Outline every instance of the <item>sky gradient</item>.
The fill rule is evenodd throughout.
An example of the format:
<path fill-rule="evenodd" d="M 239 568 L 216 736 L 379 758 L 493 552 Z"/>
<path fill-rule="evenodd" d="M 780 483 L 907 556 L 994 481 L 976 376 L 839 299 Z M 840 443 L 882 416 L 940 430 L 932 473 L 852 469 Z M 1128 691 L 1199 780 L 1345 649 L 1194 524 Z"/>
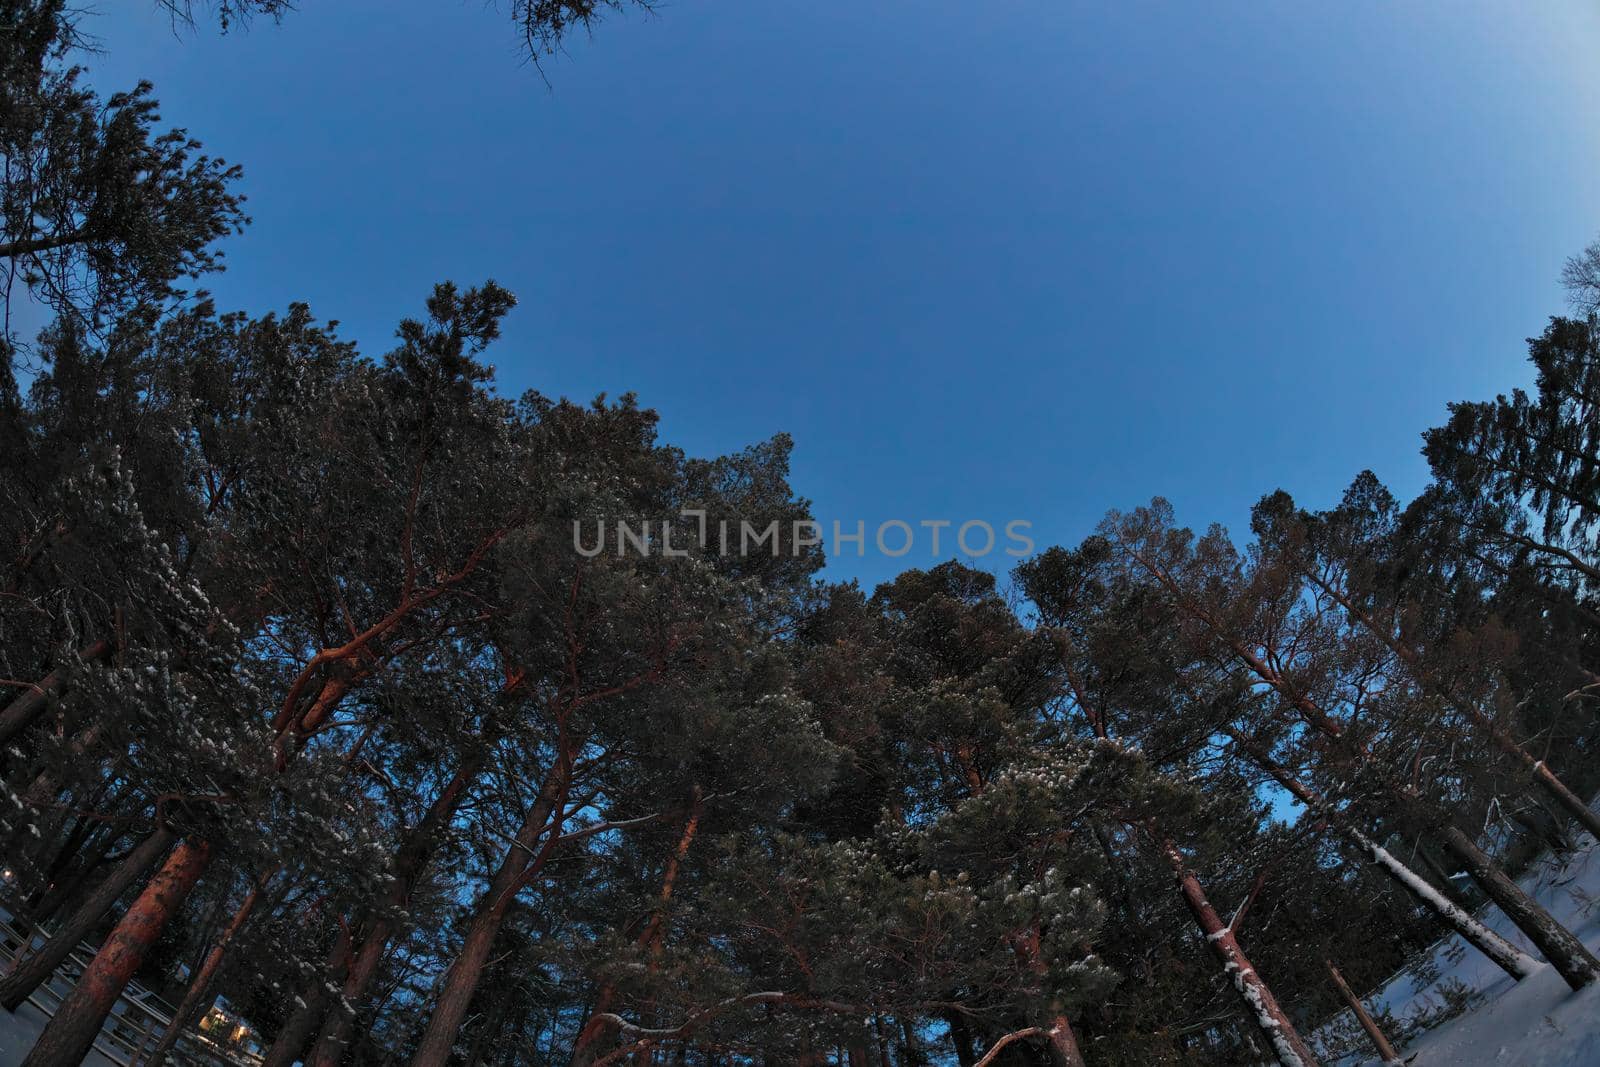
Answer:
<path fill-rule="evenodd" d="M 1144 3 L 671 0 L 653 16 L 614 17 L 537 72 L 520 60 L 506 14 L 474 0 L 307 0 L 279 26 L 177 32 L 150 2 L 106 6 L 84 24 L 106 49 L 89 63 L 102 93 L 151 78 L 167 117 L 243 168 L 254 226 L 228 245 L 229 272 L 208 282 L 225 307 L 262 313 L 301 299 L 376 357 L 436 280 L 499 280 L 521 298 L 492 357 L 503 389 L 587 398 L 632 390 L 663 415 L 663 438 L 700 455 L 732 450 L 784 430 L 797 439 L 793 482 L 823 521 L 1030 520 L 1039 545 L 1077 542 L 1107 510 L 1168 496 L 1186 524 L 1241 523 L 1260 494 L 1282 485 L 1308 505 L 1328 505 L 1359 470 L 1371 467 L 1405 497 L 1424 484 L 1418 432 L 1442 420 L 1446 401 L 1486 397 L 1527 382 L 1523 340 L 1563 307 L 1559 266 L 1600 231 L 1600 8 L 1591 2 Z M 928 560 L 924 539 L 908 558 L 836 558 L 827 575 L 873 583 Z"/>

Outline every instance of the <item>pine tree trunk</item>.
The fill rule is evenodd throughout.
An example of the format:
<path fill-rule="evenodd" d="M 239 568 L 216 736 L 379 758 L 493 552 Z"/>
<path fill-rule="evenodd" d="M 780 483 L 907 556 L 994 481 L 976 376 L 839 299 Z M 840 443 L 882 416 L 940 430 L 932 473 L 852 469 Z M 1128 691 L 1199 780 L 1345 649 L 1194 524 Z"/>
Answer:
<path fill-rule="evenodd" d="M 1051 1004 L 1049 1024 L 1039 1028 L 1046 1038 L 1047 1052 L 1052 1067 L 1084 1067 L 1084 1061 L 1073 1030 L 1061 1004 L 1057 1002 Z M 1043 988 L 1047 975 L 1047 965 L 1041 951 L 1041 928 L 1036 922 L 1025 936 L 1018 939 L 1015 948 L 1023 964 Z M 978 1064 L 990 1062 L 995 1053 L 992 1049 Z"/>
<path fill-rule="evenodd" d="M 512 893 L 524 869 L 522 857 L 508 855 L 478 904 L 466 934 L 462 948 L 443 978 L 434 1011 L 410 1062 L 413 1067 L 442 1067 L 448 1061 L 455 1038 L 470 1009 L 479 982 L 511 903 Z"/>
<path fill-rule="evenodd" d="M 1397 883 L 1432 912 L 1437 918 L 1518 981 L 1537 971 L 1538 963 L 1445 896 L 1419 875 L 1344 819 L 1319 795 L 1294 776 L 1259 745 L 1240 731 L 1230 726 L 1222 729 L 1238 747 L 1308 809 L 1327 819 L 1334 829 L 1366 854 Z"/>
<path fill-rule="evenodd" d="M 208 865 L 212 846 L 203 839 L 190 839 L 180 844 L 120 921 L 37 1040 L 21 1067 L 60 1067 L 79 1063 L 87 1056 L 114 1005 L 175 912 L 180 907 Z"/>
<path fill-rule="evenodd" d="M 677 846 L 664 867 L 658 900 L 645 927 L 636 942 L 640 947 L 648 949 L 652 957 L 650 971 L 655 972 L 660 953 L 660 942 L 666 908 L 670 903 L 681 867 L 697 834 L 703 812 L 700 788 L 696 787 L 694 805 L 684 824 Z M 614 985 L 605 982 L 601 987 L 588 1022 L 580 1031 L 571 1061 L 572 1067 L 587 1067 L 599 1057 L 601 1042 L 611 1029 L 596 1018 L 611 1011 L 615 997 Z"/>
<path fill-rule="evenodd" d="M 305 1067 L 337 1067 L 354 1032 L 355 1019 L 378 972 L 394 930 L 393 913 L 405 906 L 436 848 L 439 833 L 453 817 L 483 762 L 483 749 L 468 757 L 430 806 L 426 814 L 396 854 L 392 869 L 393 887 L 365 929 L 360 948 L 351 963 L 341 990 L 341 1003 L 333 1006 L 309 1055 L 305 1058 Z"/>
<path fill-rule="evenodd" d="M 918 1067 L 927 1061 L 918 1032 L 912 1021 L 909 1017 L 901 1017 L 900 1022 L 902 1037 L 902 1046 L 906 1063 L 910 1067 Z M 967 1045 L 968 1053 L 971 1056 L 971 1043 L 969 1038 Z"/>
<path fill-rule="evenodd" d="M 341 991 L 341 1003 L 330 1003 L 315 1043 L 304 1059 L 304 1067 L 337 1067 L 354 1034 L 356 1018 L 384 959 L 393 930 L 393 922 L 380 916 L 371 924 L 345 975 Z"/>
<path fill-rule="evenodd" d="M 1543 760 L 1535 760 L 1529 768 L 1535 780 L 1570 814 L 1582 825 L 1595 841 L 1600 842 L 1600 816 L 1562 781 Z M 1516 745 L 1516 753 L 1524 760 L 1532 760 L 1531 755 L 1520 745 Z"/>
<path fill-rule="evenodd" d="M 552 770 L 485 892 L 478 899 L 461 949 L 442 980 L 434 1011 L 410 1062 L 411 1067 L 444 1067 L 449 1058 L 454 1041 L 469 1010 L 485 965 L 518 889 L 551 849 L 561 828 L 548 825 L 549 838 L 538 859 L 532 859 L 535 847 L 565 794 L 570 767 L 563 757 Z"/>
<path fill-rule="evenodd" d="M 958 1067 L 972 1067 L 976 1059 L 973 1047 L 973 1038 L 972 1033 L 964 1018 L 957 1012 L 952 1011 L 943 1016 L 948 1028 L 948 1035 L 958 1062 Z"/>
<path fill-rule="evenodd" d="M 498 1041 L 505 1027 L 512 1002 L 513 985 L 509 982 L 502 984 L 494 990 L 481 1024 L 472 1038 L 463 1062 L 468 1067 L 474 1067 L 481 1062 L 486 1050 Z M 306 1067 L 310 1067 L 309 1060 Z"/>
<path fill-rule="evenodd" d="M 0 983 L 0 1005 L 14 1013 L 42 983 L 49 979 L 88 934 L 93 930 L 126 890 L 165 854 L 177 838 L 173 831 L 162 828 L 146 836 L 91 893 L 52 937 L 32 955 L 19 958 L 14 968 Z"/>
<path fill-rule="evenodd" d="M 77 862 L 51 876 L 27 909 L 27 916 L 35 925 L 44 925 L 69 905 L 84 899 L 84 890 L 94 885 L 92 877 L 106 861 L 119 836 L 117 832 L 103 832 L 94 842 L 93 847 L 83 850 L 74 858 Z"/>
<path fill-rule="evenodd" d="M 1085 1061 L 1076 1039 L 1074 1032 L 1065 1016 L 1058 1014 L 1052 1019 L 1047 1038 L 1052 1067 L 1085 1067 Z"/>
<path fill-rule="evenodd" d="M 879 1060 L 879 1067 L 893 1067 L 890 1055 L 890 1048 L 883 1022 L 883 1015 L 873 1015 L 873 1033 Z"/>
<path fill-rule="evenodd" d="M 47 859 L 52 849 L 60 846 L 69 817 L 67 807 L 53 804 L 65 787 L 59 769 L 46 766 L 39 770 L 20 793 L 11 795 L 13 803 L 20 801 L 17 825 L 8 835 L 4 845 L 13 865 L 38 871 L 50 865 Z M 104 729 L 102 722 L 96 721 L 73 737 L 65 754 L 74 767 L 93 766 L 91 751 L 98 745 Z M 77 807 L 93 811 L 109 786 L 109 781 L 103 779 L 86 797 L 78 797 Z"/>
<path fill-rule="evenodd" d="M 94 835 L 96 825 L 93 820 L 80 816 L 74 820 L 63 838 L 56 846 L 54 851 L 41 854 L 40 872 L 41 885 L 30 894 L 22 906 L 23 913 L 33 921 L 38 922 L 39 906 L 45 899 L 50 888 L 59 884 L 66 869 L 76 861 Z"/>
<path fill-rule="evenodd" d="M 1386 850 L 1353 828 L 1349 832 L 1352 841 L 1373 857 L 1375 863 L 1431 910 L 1443 922 L 1518 982 L 1535 972 L 1539 963 L 1450 900 Z"/>
<path fill-rule="evenodd" d="M 1556 969 L 1571 988 L 1577 991 L 1600 978 L 1600 961 L 1570 932 L 1509 877 L 1494 860 L 1480 849 L 1471 837 L 1450 822 L 1440 828 L 1440 839 L 1460 861 L 1489 898 L 1513 921 Z"/>
<path fill-rule="evenodd" d="M 106 726 L 105 720 L 97 719 L 74 735 L 67 748 L 66 755 L 75 767 L 89 762 L 100 745 Z M 32 778 L 23 794 L 24 803 L 33 808 L 42 807 L 55 799 L 62 789 L 63 783 L 60 776 L 52 769 L 47 768 Z"/>
<path fill-rule="evenodd" d="M 144 1062 L 150 1067 L 162 1067 L 169 1053 L 187 1027 L 202 1014 L 206 1005 L 215 999 L 212 990 L 226 954 L 258 904 L 265 882 L 259 880 L 252 888 L 191 979 L 180 1002 L 174 1011 L 171 1023 Z"/>
<path fill-rule="evenodd" d="M 1207 898 L 1197 877 L 1188 867 L 1181 854 L 1170 840 L 1162 841 L 1162 849 L 1177 878 L 1180 891 L 1192 915 L 1227 976 L 1243 998 L 1249 1013 L 1260 1029 L 1281 1067 L 1318 1067 L 1318 1061 L 1240 947 L 1232 931 L 1221 919 Z"/>
<path fill-rule="evenodd" d="M 1338 970 L 1331 961 L 1325 961 L 1325 965 L 1336 987 L 1378 1052 L 1382 1067 L 1403 1067 L 1403 1063 L 1386 1036 L 1360 1000 L 1349 987 Z"/>
<path fill-rule="evenodd" d="M 49 696 L 62 690 L 65 685 L 68 673 L 65 667 L 58 667 L 12 700 L 0 713 L 0 746 L 4 745 L 28 727 L 47 705 Z M 77 657 L 86 662 L 105 658 L 113 648 L 107 640 L 99 640 L 79 651 Z"/>
<path fill-rule="evenodd" d="M 1336 589 L 1313 570 L 1303 572 L 1376 635 L 1403 661 L 1425 688 L 1444 698 L 1473 721 L 1501 751 L 1523 766 L 1537 782 L 1591 834 L 1596 841 L 1600 841 L 1600 815 L 1568 788 L 1543 760 L 1537 759 L 1490 715 L 1486 713 L 1473 701 L 1461 698 L 1446 685 L 1438 685 L 1425 678 L 1422 657 L 1416 648 L 1379 623 L 1353 603 L 1345 593 Z"/>
<path fill-rule="evenodd" d="M 343 981 L 350 960 L 352 937 L 347 926 L 342 926 L 324 965 L 312 978 L 299 998 L 299 1002 L 279 1030 L 262 1062 L 262 1067 L 290 1067 L 299 1060 L 301 1052 L 326 1017 L 332 998 L 327 986 Z"/>

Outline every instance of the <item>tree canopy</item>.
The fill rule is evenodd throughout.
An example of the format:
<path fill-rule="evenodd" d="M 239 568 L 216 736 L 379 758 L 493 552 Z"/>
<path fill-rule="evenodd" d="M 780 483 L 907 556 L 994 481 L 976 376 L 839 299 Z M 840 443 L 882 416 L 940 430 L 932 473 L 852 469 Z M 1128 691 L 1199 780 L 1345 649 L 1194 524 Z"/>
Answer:
<path fill-rule="evenodd" d="M 1437 938 L 1453 933 L 1518 982 L 1547 962 L 1575 990 L 1600 978 L 1600 961 L 1513 878 L 1533 854 L 1600 832 L 1587 800 L 1600 785 L 1599 319 L 1555 318 L 1529 345 L 1535 388 L 1453 407 L 1422 439 L 1434 481 L 1409 503 L 1362 471 L 1334 507 L 1310 510 L 1281 488 L 1262 496 L 1247 531 L 1189 530 L 1163 499 L 1112 513 L 1080 544 L 1045 548 L 1003 579 L 955 560 L 908 571 L 871 591 L 822 577 L 822 550 L 789 533 L 741 554 L 717 536 L 728 523 L 790 531 L 813 516 L 790 480 L 791 439 L 780 433 L 725 456 L 694 457 L 669 443 L 641 398 L 504 396 L 487 361 L 517 300 L 495 281 L 436 284 L 373 358 L 304 306 L 230 313 L 177 287 L 219 266 L 218 241 L 244 223 L 237 174 L 180 131 L 161 133 L 151 86 L 100 99 L 73 63 L 76 35 L 63 0 L 3 0 L 0 259 L 55 316 L 26 349 L 8 334 L 0 400 L 0 832 L 6 866 L 0 906 L 45 932 L 0 980 L 0 1005 L 16 1011 L 84 941 L 99 946 L 27 1058 L 28 1067 L 82 1062 L 131 981 L 151 986 L 176 1008 L 172 1024 L 118 1053 L 148 1063 L 233 1042 L 266 1064 L 804 1064 L 1299 1065 L 1348 1051 L 1319 1027 Z M 521 3 L 511 10 L 536 52 L 618 4 Z M 631 548 L 584 552 L 575 531 L 619 525 L 637 533 Z M 226 21 L 287 12 L 279 0 L 226 0 L 209 8 Z M 1486 902 L 1507 914 L 1532 948 L 1517 947 L 1473 915 Z M 237 1024 L 231 1037 L 214 1031 L 214 1005 Z"/>

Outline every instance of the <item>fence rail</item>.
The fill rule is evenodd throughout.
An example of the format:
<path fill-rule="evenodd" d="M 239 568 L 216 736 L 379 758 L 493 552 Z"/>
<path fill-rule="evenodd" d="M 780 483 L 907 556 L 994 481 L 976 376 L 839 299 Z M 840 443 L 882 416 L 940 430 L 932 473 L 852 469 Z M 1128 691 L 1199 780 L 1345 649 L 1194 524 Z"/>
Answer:
<path fill-rule="evenodd" d="M 142 1060 L 171 1024 L 176 1010 L 167 1002 L 139 984 L 130 981 L 94 1043 L 94 1050 L 118 1067 L 133 1067 Z M 176 1067 L 260 1067 L 261 1057 L 241 1048 L 226 1046 L 197 1031 L 183 1033 L 166 1059 Z M 81 942 L 51 977 L 42 983 L 27 1000 L 39 1011 L 52 1019 L 98 949 Z M 43 943 L 49 935 L 39 928 L 15 916 L 9 908 L 0 908 L 0 959 L 8 971 L 18 956 Z"/>

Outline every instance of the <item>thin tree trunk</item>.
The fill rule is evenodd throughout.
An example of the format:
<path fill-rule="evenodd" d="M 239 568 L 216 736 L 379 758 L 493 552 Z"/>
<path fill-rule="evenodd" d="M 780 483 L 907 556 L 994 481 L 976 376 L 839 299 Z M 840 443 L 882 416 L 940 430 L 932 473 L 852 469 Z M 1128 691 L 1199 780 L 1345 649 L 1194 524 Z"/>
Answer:
<path fill-rule="evenodd" d="M 1557 776 L 1542 759 L 1537 759 L 1498 722 L 1471 700 L 1461 698 L 1446 686 L 1432 683 L 1425 675 L 1425 666 L 1417 649 L 1374 619 L 1312 568 L 1302 568 L 1302 572 L 1388 646 L 1422 684 L 1463 712 L 1484 732 L 1499 749 L 1526 769 L 1533 780 L 1541 786 L 1600 842 L 1600 813 L 1596 813 Z"/>
<path fill-rule="evenodd" d="M 74 865 L 52 876 L 27 909 L 29 919 L 37 925 L 42 925 L 55 917 L 68 903 L 75 903 L 84 896 L 82 890 L 94 884 L 91 877 L 107 860 L 120 834 L 112 830 L 100 834 L 94 841 L 93 847 L 80 852 Z"/>
<path fill-rule="evenodd" d="M 352 960 L 341 990 L 341 1003 L 335 1004 L 324 1022 L 319 1037 L 305 1061 L 305 1067 L 337 1067 L 353 1034 L 355 1019 L 377 973 L 394 930 L 394 913 L 405 906 L 436 848 L 440 832 L 453 817 L 483 762 L 485 750 L 466 758 L 395 856 L 392 873 L 394 882 L 390 893 L 367 925 L 360 948 Z"/>
<path fill-rule="evenodd" d="M 77 860 L 99 827 L 96 821 L 84 816 L 75 817 L 64 836 L 51 852 L 41 853 L 39 866 L 41 881 L 39 888 L 31 892 L 21 908 L 27 916 L 37 922 L 40 903 L 45 899 L 48 889 L 59 883 L 65 870 Z M 91 802 L 86 808 L 95 807 Z"/>
<path fill-rule="evenodd" d="M 203 839 L 190 839 L 179 845 L 115 928 L 32 1047 L 21 1067 L 62 1067 L 80 1062 L 87 1056 L 113 1006 L 207 866 L 211 856 L 211 845 Z"/>
<path fill-rule="evenodd" d="M 98 748 L 106 726 L 105 719 L 96 719 L 73 736 L 67 747 L 66 756 L 76 765 L 88 763 L 94 750 Z M 55 799 L 61 791 L 63 783 L 52 770 L 46 769 L 34 777 L 22 794 L 24 803 L 33 808 L 39 808 Z"/>
<path fill-rule="evenodd" d="M 507 981 L 494 990 L 486 1012 L 482 1017 L 482 1024 L 471 1039 L 464 1062 L 467 1067 L 477 1067 L 488 1047 L 499 1040 L 501 1033 L 505 1028 L 513 997 L 514 986 Z"/>
<path fill-rule="evenodd" d="M 460 951 L 442 979 L 435 1009 L 411 1059 L 411 1067 L 445 1067 L 456 1036 L 470 1008 L 485 966 L 514 898 L 529 874 L 539 869 L 558 839 L 560 827 L 551 823 L 565 797 L 571 768 L 564 753 L 551 771 L 489 885 L 477 902 Z M 534 858 L 534 847 L 547 830 L 549 835 L 544 848 Z"/>
<path fill-rule="evenodd" d="M 910 1017 L 901 1017 L 900 1023 L 905 1061 L 908 1067 L 918 1067 L 926 1061 L 926 1056 L 916 1029 Z M 971 1053 L 970 1038 L 967 1045 L 969 1056 Z"/>
<path fill-rule="evenodd" d="M 883 1016 L 874 1014 L 873 1021 L 873 1033 L 878 1054 L 879 1067 L 893 1067 L 891 1060 L 888 1041 L 883 1023 Z"/>
<path fill-rule="evenodd" d="M 1360 1000 L 1349 987 L 1336 967 L 1331 961 L 1325 961 L 1325 965 L 1333 982 L 1373 1044 L 1378 1053 L 1383 1067 L 1403 1067 L 1403 1063 L 1386 1036 Z"/>
<path fill-rule="evenodd" d="M 213 988 L 226 954 L 258 904 L 267 880 L 258 879 L 191 979 L 169 1025 L 145 1061 L 149 1067 L 162 1067 L 168 1055 L 182 1034 L 215 998 Z"/>
<path fill-rule="evenodd" d="M 340 931 L 324 965 L 312 978 L 299 998 L 299 1002 L 279 1030 L 262 1062 L 262 1067 L 289 1067 L 300 1059 L 300 1054 L 327 1014 L 332 998 L 328 987 L 332 984 L 342 982 L 351 958 L 352 935 L 347 925 L 341 925 Z"/>
<path fill-rule="evenodd" d="M 976 1060 L 973 1046 L 973 1035 L 964 1018 L 958 1012 L 952 1011 L 943 1016 L 948 1028 L 948 1036 L 957 1059 L 958 1067 L 972 1067 Z"/>
<path fill-rule="evenodd" d="M 636 943 L 651 952 L 650 970 L 654 973 L 660 955 L 662 931 L 666 909 L 670 903 L 681 866 L 697 834 L 703 812 L 703 802 L 700 789 L 697 785 L 693 807 L 686 820 L 677 845 L 664 867 L 657 903 Z M 615 987 L 608 981 L 601 986 L 587 1023 L 580 1032 L 571 1061 L 572 1067 L 587 1067 L 599 1057 L 601 1041 L 610 1033 L 610 1026 L 601 1022 L 598 1017 L 611 1012 L 615 997 Z"/>
<path fill-rule="evenodd" d="M 21 794 L 22 818 L 26 824 L 37 820 L 36 828 L 29 833 L 18 832 L 10 845 L 14 852 L 22 854 L 26 862 L 37 868 L 44 868 L 53 848 L 60 848 L 68 816 L 64 808 L 48 811 L 61 794 L 65 785 L 60 775 L 47 768 L 33 778 Z M 104 732 L 104 722 L 98 720 L 73 736 L 65 754 L 74 767 L 94 768 L 98 763 L 92 755 Z M 103 776 L 101 782 L 89 791 L 88 795 L 77 798 L 77 806 L 87 810 L 95 810 L 109 783 Z"/>
<path fill-rule="evenodd" d="M 4 745 L 28 727 L 47 705 L 49 696 L 62 690 L 66 683 L 68 669 L 64 666 L 53 670 L 37 683 L 27 688 L 10 702 L 0 713 L 0 745 Z M 79 659 L 86 661 L 101 659 L 110 653 L 112 645 L 103 639 L 94 642 L 77 653 Z"/>
<path fill-rule="evenodd" d="M 1197 876 L 1191 871 L 1173 842 L 1165 839 L 1160 846 L 1177 878 L 1180 891 L 1197 924 L 1228 977 L 1245 1001 L 1247 1010 L 1267 1041 L 1281 1067 L 1318 1067 L 1318 1061 L 1240 947 L 1231 928 L 1223 922 L 1207 898 Z"/>
<path fill-rule="evenodd" d="M 14 1013 L 41 984 L 48 979 L 95 927 L 127 889 L 165 854 L 177 838 L 171 830 L 160 828 L 146 836 L 90 894 L 56 933 L 36 952 L 26 958 L 19 958 L 14 968 L 0 983 L 0 1006 Z"/>
<path fill-rule="evenodd" d="M 1600 978 L 1600 961 L 1570 932 L 1509 877 L 1494 860 L 1480 849 L 1471 837 L 1451 823 L 1446 823 L 1439 831 L 1443 843 L 1462 863 L 1468 872 L 1494 903 L 1521 929 L 1574 990 L 1580 989 Z"/>
<path fill-rule="evenodd" d="M 1397 883 L 1432 912 L 1439 920 L 1476 948 L 1514 979 L 1519 981 L 1535 972 L 1539 963 L 1447 898 L 1426 880 L 1342 817 L 1326 800 L 1295 777 L 1256 742 L 1234 727 L 1227 726 L 1222 729 L 1252 760 L 1311 811 L 1328 820 L 1329 825 L 1365 854 Z"/>

